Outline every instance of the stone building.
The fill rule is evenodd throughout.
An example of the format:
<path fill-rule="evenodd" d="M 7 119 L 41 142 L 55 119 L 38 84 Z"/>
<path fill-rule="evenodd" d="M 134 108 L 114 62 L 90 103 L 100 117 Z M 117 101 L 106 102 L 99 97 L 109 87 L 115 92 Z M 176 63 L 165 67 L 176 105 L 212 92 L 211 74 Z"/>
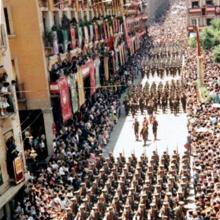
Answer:
<path fill-rule="evenodd" d="M 212 20 L 216 18 L 220 18 L 220 1 L 218 0 L 189 0 L 187 1 L 188 15 L 187 21 L 188 23 L 188 30 L 189 32 L 193 32 L 193 26 L 199 26 L 200 29 L 210 24 Z"/>
<path fill-rule="evenodd" d="M 13 208 L 13 199 L 21 188 L 26 182 L 25 173 L 24 152 L 23 147 L 22 136 L 22 132 L 20 128 L 20 120 L 19 118 L 17 101 L 15 85 L 15 75 L 13 67 L 13 60 L 10 53 L 9 44 L 6 31 L 6 26 L 3 9 L 3 5 L 0 0 L 0 153 L 0 219 L 12 219 L 10 210 Z"/>

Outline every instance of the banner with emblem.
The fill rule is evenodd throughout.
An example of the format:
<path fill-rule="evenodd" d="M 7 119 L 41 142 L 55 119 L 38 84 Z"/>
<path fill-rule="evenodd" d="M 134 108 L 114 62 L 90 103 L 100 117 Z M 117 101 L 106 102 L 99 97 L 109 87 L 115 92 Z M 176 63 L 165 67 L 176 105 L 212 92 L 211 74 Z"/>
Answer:
<path fill-rule="evenodd" d="M 113 72 L 114 74 L 116 71 L 116 64 L 115 57 L 115 53 L 112 49 L 112 55 L 111 53 L 112 58 Z"/>
<path fill-rule="evenodd" d="M 99 41 L 99 34 L 98 25 L 96 24 L 94 25 L 95 35 L 95 41 Z"/>
<path fill-rule="evenodd" d="M 83 27 L 84 33 L 84 40 L 85 44 L 88 44 L 89 42 L 89 38 L 88 27 L 86 25 Z"/>
<path fill-rule="evenodd" d="M 96 82 L 95 73 L 95 69 L 93 60 L 92 59 L 89 63 L 90 71 L 90 95 L 92 96 L 96 91 Z"/>
<path fill-rule="evenodd" d="M 101 62 L 99 58 L 96 58 L 94 62 L 95 72 L 96 86 L 96 88 L 99 88 L 101 86 L 100 79 L 100 66 Z"/>
<path fill-rule="evenodd" d="M 119 61 L 118 52 L 118 48 L 115 48 L 114 52 L 115 62 L 115 68 L 117 72 L 119 69 Z"/>
<path fill-rule="evenodd" d="M 105 80 L 108 81 L 109 79 L 109 57 L 105 56 L 107 57 L 104 57 L 104 72 Z"/>
<path fill-rule="evenodd" d="M 125 54 L 125 44 L 123 42 L 122 47 L 122 55 L 123 63 L 124 65 L 126 61 Z"/>
<path fill-rule="evenodd" d="M 80 69 L 77 73 L 76 77 L 78 86 L 79 103 L 79 107 L 81 107 L 85 102 L 85 97 L 84 84 L 82 70 Z"/>
<path fill-rule="evenodd" d="M 21 156 L 17 156 L 14 160 L 13 163 L 14 173 L 15 179 L 15 183 L 18 184 L 24 181 L 25 179 L 24 169 L 24 165 L 22 155 L 19 155 Z"/>
<path fill-rule="evenodd" d="M 106 23 L 104 20 L 103 24 L 104 38 L 106 41 L 108 37 L 108 36 Z"/>
<path fill-rule="evenodd" d="M 90 38 L 91 43 L 94 39 L 93 25 L 91 23 L 89 26 Z"/>
<path fill-rule="evenodd" d="M 82 32 L 82 27 L 78 26 L 77 28 L 78 38 L 78 47 L 81 48 L 82 46 L 83 37 Z"/>
<path fill-rule="evenodd" d="M 74 27 L 70 27 L 70 31 L 71 41 L 71 45 L 72 49 L 76 48 L 76 32 Z"/>
<path fill-rule="evenodd" d="M 124 65 L 123 64 L 122 55 L 122 46 L 120 45 L 118 46 L 119 56 L 120 66 Z"/>
<path fill-rule="evenodd" d="M 68 48 L 68 31 L 66 29 L 62 29 L 63 43 L 63 48 L 64 52 L 67 52 Z"/>
<path fill-rule="evenodd" d="M 60 101 L 62 113 L 63 122 L 65 123 L 67 121 L 72 118 L 72 112 L 70 100 L 69 88 L 67 78 L 64 76 L 63 76 L 59 78 L 58 83 L 60 94 Z"/>
<path fill-rule="evenodd" d="M 57 32 L 56 31 L 52 31 L 52 35 L 53 47 L 53 54 L 55 55 L 59 54 L 59 52 L 58 39 Z"/>
<path fill-rule="evenodd" d="M 91 96 L 95 93 L 96 89 L 96 84 L 95 71 L 94 62 L 93 60 L 89 60 L 87 63 L 82 66 L 81 65 L 81 70 L 83 78 L 90 77 L 90 94 Z"/>
<path fill-rule="evenodd" d="M 72 75 L 72 73 L 69 77 L 70 86 L 71 90 L 69 91 L 71 91 L 71 95 L 72 107 L 73 113 L 77 112 L 78 110 L 78 97 L 76 85 L 76 74 Z"/>

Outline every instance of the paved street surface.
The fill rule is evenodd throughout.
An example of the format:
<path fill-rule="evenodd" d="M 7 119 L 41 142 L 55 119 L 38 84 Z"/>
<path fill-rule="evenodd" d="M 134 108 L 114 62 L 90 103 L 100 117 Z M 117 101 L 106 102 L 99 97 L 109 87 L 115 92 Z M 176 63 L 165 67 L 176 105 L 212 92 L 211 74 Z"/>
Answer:
<path fill-rule="evenodd" d="M 149 157 L 155 149 L 160 155 L 165 151 L 168 151 L 171 155 L 174 150 L 177 150 L 181 155 L 185 150 L 184 145 L 186 144 L 187 140 L 188 133 L 187 128 L 187 116 L 183 113 L 179 113 L 178 116 L 175 116 L 168 111 L 165 115 L 160 110 L 156 116 L 159 125 L 158 128 L 158 140 L 154 141 L 152 130 L 152 126 L 149 126 L 149 139 L 145 148 L 143 145 L 143 140 L 136 141 L 133 129 L 133 124 L 134 120 L 130 115 L 126 117 L 125 116 L 120 118 L 118 123 L 112 132 L 109 144 L 105 147 L 104 152 L 104 156 L 108 156 L 108 152 L 113 152 L 113 155 L 117 157 L 121 152 L 128 158 L 133 152 L 138 158 L 142 153 L 146 153 Z M 154 77 L 150 76 L 149 79 L 144 78 L 141 83 L 143 87 L 147 81 L 150 85 L 154 82 L 157 84 L 162 81 L 155 75 Z M 179 80 L 181 76 L 176 76 L 175 78 L 171 77 L 165 77 L 162 82 L 165 83 L 172 80 Z M 137 117 L 141 126 L 145 115 L 147 119 L 146 110 L 144 115 L 141 115 L 138 111 Z"/>
<path fill-rule="evenodd" d="M 159 154 L 162 154 L 163 152 L 168 150 L 169 154 L 173 152 L 173 150 L 177 150 L 181 155 L 184 151 L 184 144 L 186 143 L 188 134 L 187 129 L 187 119 L 186 114 L 179 114 L 179 116 L 175 116 L 169 113 L 165 115 L 161 113 L 157 115 L 157 119 L 159 124 L 158 129 L 158 140 L 154 142 L 153 137 L 151 125 L 149 128 L 149 140 L 146 147 L 143 146 L 143 141 L 136 141 L 135 138 L 132 125 L 133 125 L 133 120 L 131 116 L 126 117 L 120 119 L 119 122 L 113 132 L 109 143 L 104 152 L 104 155 L 107 156 L 107 152 L 113 152 L 114 156 L 118 156 L 119 153 L 123 153 L 128 158 L 133 152 L 138 158 L 144 152 L 150 156 L 153 150 L 157 150 Z M 143 120 L 144 116 L 139 113 L 137 118 L 141 124 Z"/>

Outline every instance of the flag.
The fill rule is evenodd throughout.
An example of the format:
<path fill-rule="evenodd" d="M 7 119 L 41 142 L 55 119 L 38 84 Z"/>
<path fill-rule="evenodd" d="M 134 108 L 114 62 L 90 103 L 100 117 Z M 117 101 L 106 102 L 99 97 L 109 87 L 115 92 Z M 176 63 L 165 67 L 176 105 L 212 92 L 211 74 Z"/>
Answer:
<path fill-rule="evenodd" d="M 78 96 L 76 86 L 76 74 L 72 75 L 70 75 L 69 78 L 71 91 L 71 95 L 72 107 L 73 113 L 74 113 L 78 111 Z"/>
<path fill-rule="evenodd" d="M 96 24 L 94 24 L 95 36 L 95 41 L 99 41 L 99 34 L 98 25 Z"/>
<path fill-rule="evenodd" d="M 57 32 L 56 31 L 52 31 L 52 35 L 53 47 L 53 54 L 55 55 L 59 54 L 59 52 L 58 39 Z"/>
<path fill-rule="evenodd" d="M 86 25 L 83 27 L 84 31 L 84 39 L 85 37 L 84 41 L 85 39 L 85 44 L 88 44 L 89 42 L 89 38 L 88 29 Z"/>
<path fill-rule="evenodd" d="M 68 79 L 64 76 L 63 76 L 59 78 L 58 83 L 60 94 L 60 101 L 62 113 L 63 122 L 65 123 L 67 121 L 72 118 L 72 112 L 71 105 L 70 101 L 69 88 L 67 80 Z"/>
<path fill-rule="evenodd" d="M 109 57 L 104 57 L 104 72 L 105 80 L 108 81 L 109 79 L 109 67 L 108 60 L 109 62 Z"/>
<path fill-rule="evenodd" d="M 77 72 L 77 81 L 78 87 L 79 103 L 79 107 L 80 107 L 85 103 L 85 99 L 84 84 L 83 77 L 81 69 Z"/>
<path fill-rule="evenodd" d="M 121 45 L 118 46 L 119 54 L 120 62 L 120 66 L 124 65 L 123 64 L 122 57 L 122 49 Z"/>
<path fill-rule="evenodd" d="M 93 24 L 89 25 L 90 39 L 91 43 L 93 41 L 94 37 L 93 29 L 93 25 L 91 25 Z"/>
<path fill-rule="evenodd" d="M 74 27 L 70 27 L 70 31 L 71 41 L 71 45 L 72 49 L 76 48 L 76 32 Z"/>
<path fill-rule="evenodd" d="M 101 86 L 100 81 L 100 63 L 101 63 L 99 58 L 96 58 L 94 62 L 95 70 L 96 85 L 96 88 L 99 88 Z"/>
<path fill-rule="evenodd" d="M 62 29 L 63 41 L 63 48 L 64 52 L 67 52 L 68 48 L 68 31 L 64 29 Z"/>
<path fill-rule="evenodd" d="M 103 27 L 104 35 L 104 39 L 106 39 L 107 41 L 108 36 L 106 23 L 107 22 L 103 21 Z"/>
<path fill-rule="evenodd" d="M 82 46 L 82 38 L 83 40 L 82 35 L 82 27 L 78 26 L 77 28 L 78 36 L 78 47 L 81 48 Z"/>
<path fill-rule="evenodd" d="M 91 96 L 95 93 L 96 89 L 96 82 L 95 73 L 95 69 L 93 60 L 91 60 L 89 65 L 90 69 L 90 94 Z"/>

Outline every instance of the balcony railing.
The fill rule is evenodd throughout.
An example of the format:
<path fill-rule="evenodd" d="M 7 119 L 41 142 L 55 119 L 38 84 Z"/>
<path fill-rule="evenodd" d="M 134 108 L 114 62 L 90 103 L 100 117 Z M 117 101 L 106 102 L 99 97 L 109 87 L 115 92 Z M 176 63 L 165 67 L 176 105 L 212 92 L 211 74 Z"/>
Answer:
<path fill-rule="evenodd" d="M 5 92 L 1 91 L 0 94 L 0 119 L 4 119 L 9 117 L 13 115 L 15 112 L 13 100 L 13 96 L 12 93 L 8 92 Z"/>

